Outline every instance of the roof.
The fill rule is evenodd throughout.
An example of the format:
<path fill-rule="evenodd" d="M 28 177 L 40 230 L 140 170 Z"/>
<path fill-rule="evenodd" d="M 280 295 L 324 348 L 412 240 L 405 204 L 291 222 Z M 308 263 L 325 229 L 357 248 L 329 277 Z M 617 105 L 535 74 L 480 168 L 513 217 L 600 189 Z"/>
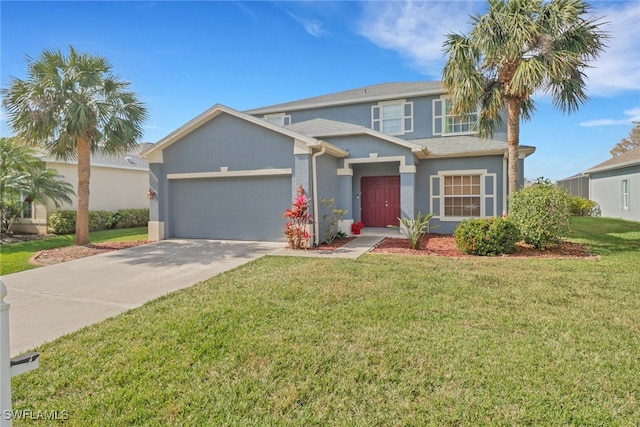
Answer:
<path fill-rule="evenodd" d="M 428 158 L 441 157 L 457 157 L 487 155 L 492 155 L 504 153 L 508 152 L 508 145 L 506 142 L 480 138 L 469 136 L 447 136 L 447 137 L 416 139 L 409 140 L 415 143 L 425 147 L 429 153 Z M 519 152 L 525 157 L 530 155 L 535 151 L 535 147 L 523 145 L 519 145 Z"/>
<path fill-rule="evenodd" d="M 147 150 L 142 154 L 144 158 L 154 161 L 160 161 L 162 150 L 184 137 L 221 114 L 227 114 L 262 127 L 282 134 L 304 143 L 309 147 L 320 148 L 324 146 L 329 154 L 340 157 L 344 157 L 348 155 L 346 151 L 318 139 L 301 134 L 282 126 L 277 125 L 225 106 L 221 104 L 216 104 L 187 123 L 159 141 L 151 148 Z"/>
<path fill-rule="evenodd" d="M 245 111 L 245 113 L 254 115 L 315 108 L 326 106 L 331 106 L 401 98 L 406 97 L 423 95 L 442 94 L 446 92 L 441 81 L 420 81 L 418 82 L 403 82 L 385 83 L 319 96 L 254 109 Z"/>
<path fill-rule="evenodd" d="M 316 137 L 346 136 L 359 135 L 367 135 L 410 149 L 419 158 L 425 159 L 428 153 L 424 146 L 399 138 L 376 131 L 366 127 L 342 122 L 318 118 L 300 122 L 285 126 L 287 128 L 309 136 Z"/>
<path fill-rule="evenodd" d="M 148 171 L 149 166 L 147 160 L 141 157 L 141 153 L 149 148 L 149 146 L 154 144 L 146 143 L 142 143 L 136 148 L 131 150 L 127 153 L 115 155 L 102 152 L 96 152 L 91 154 L 90 166 L 119 168 L 123 169 L 142 170 Z M 66 160 L 56 159 L 55 157 L 46 155 L 42 157 L 43 161 L 50 163 L 77 164 L 77 160 Z"/>
<path fill-rule="evenodd" d="M 636 165 L 640 165 L 640 146 L 633 149 L 623 153 L 608 160 L 592 167 L 584 172 L 586 174 L 600 172 L 622 168 Z"/>

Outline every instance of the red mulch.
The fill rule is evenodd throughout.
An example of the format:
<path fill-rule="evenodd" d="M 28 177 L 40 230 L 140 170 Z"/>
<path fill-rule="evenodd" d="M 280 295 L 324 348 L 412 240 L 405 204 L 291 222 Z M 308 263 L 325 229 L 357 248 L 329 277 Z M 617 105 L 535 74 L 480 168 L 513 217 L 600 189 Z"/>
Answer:
<path fill-rule="evenodd" d="M 428 237 L 421 240 L 420 250 L 413 250 L 409 248 L 409 243 L 408 239 L 398 238 L 387 238 L 371 251 L 374 253 L 390 253 L 395 254 L 430 255 L 454 257 L 473 257 L 473 255 L 463 255 L 458 249 L 455 243 L 455 237 L 448 235 L 429 235 Z M 569 242 L 564 242 L 549 248 L 543 251 L 536 249 L 522 242 L 517 245 L 516 253 L 499 255 L 502 257 L 519 258 L 517 257 L 536 258 L 585 258 L 593 256 L 585 246 Z"/>

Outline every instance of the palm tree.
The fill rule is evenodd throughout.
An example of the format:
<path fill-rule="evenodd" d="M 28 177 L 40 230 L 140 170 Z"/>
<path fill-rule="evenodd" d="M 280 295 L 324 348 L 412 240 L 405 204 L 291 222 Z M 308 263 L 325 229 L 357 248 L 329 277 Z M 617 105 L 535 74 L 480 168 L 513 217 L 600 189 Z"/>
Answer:
<path fill-rule="evenodd" d="M 89 230 L 88 215 L 91 153 L 99 151 L 111 154 L 123 153 L 136 146 L 143 133 L 142 124 L 146 118 L 146 109 L 133 92 L 127 90 L 130 84 L 111 74 L 112 65 L 102 57 L 78 53 L 72 46 L 67 56 L 60 51 L 46 50 L 36 59 L 28 58 L 28 78 L 24 80 L 12 77 L 10 87 L 2 90 L 9 123 L 19 137 L 30 143 L 44 148 L 51 156 L 61 160 L 77 160 L 78 165 L 76 245 L 85 245 L 89 243 Z"/>
<path fill-rule="evenodd" d="M 64 203 L 72 203 L 71 195 L 74 195 L 73 186 L 57 173 L 56 169 L 47 169 L 45 163 L 38 157 L 38 153 L 30 148 L 11 139 L 0 138 L 0 215 L 3 230 L 9 230 L 12 223 L 16 216 L 30 203 L 52 201 L 58 208 Z"/>
<path fill-rule="evenodd" d="M 473 26 L 469 36 L 449 33 L 443 47 L 448 59 L 443 71 L 443 82 L 450 95 L 453 114 L 466 115 L 478 111 L 477 132 L 480 137 L 491 137 L 495 128 L 503 123 L 501 115 L 506 107 L 509 177 L 509 194 L 515 192 L 519 187 L 518 153 L 520 120 L 529 120 L 536 107 L 531 96 L 540 92 L 551 95 L 554 106 L 568 113 L 577 111 L 578 105 L 587 101 L 584 70 L 588 67 L 588 61 L 596 59 L 605 47 L 604 42 L 608 36 L 600 27 L 599 19 L 587 17 L 591 8 L 583 0 L 488 0 L 489 10 L 485 15 L 478 14 L 471 17 Z"/>

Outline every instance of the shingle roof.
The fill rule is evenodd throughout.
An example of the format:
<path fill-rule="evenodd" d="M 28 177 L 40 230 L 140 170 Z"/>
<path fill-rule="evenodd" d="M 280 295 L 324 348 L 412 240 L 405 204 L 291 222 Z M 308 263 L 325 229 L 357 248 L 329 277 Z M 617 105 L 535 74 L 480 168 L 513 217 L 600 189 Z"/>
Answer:
<path fill-rule="evenodd" d="M 508 151 L 508 144 L 505 142 L 468 136 L 449 136 L 442 137 L 419 139 L 408 140 L 426 147 L 429 152 L 429 157 L 449 157 L 469 155 L 493 154 Z M 526 156 L 530 155 L 535 151 L 535 147 L 523 145 L 519 145 L 520 152 Z"/>
<path fill-rule="evenodd" d="M 132 150 L 128 153 L 120 155 L 107 154 L 100 152 L 93 153 L 91 156 L 91 166 L 97 166 L 112 167 L 132 169 L 143 169 L 147 170 L 149 168 L 148 161 L 139 156 L 140 154 L 154 144 L 143 143 L 138 145 L 138 148 Z M 44 156 L 42 160 L 49 162 L 73 164 L 78 162 L 74 160 L 59 160 L 49 156 Z"/>
<path fill-rule="evenodd" d="M 254 115 L 322 107 L 320 106 L 338 105 L 398 98 L 419 95 L 445 93 L 444 87 L 440 81 L 421 81 L 417 82 L 401 82 L 385 83 L 319 96 L 254 109 L 245 111 L 245 113 Z"/>
<path fill-rule="evenodd" d="M 361 129 L 367 129 L 362 126 L 336 121 L 318 118 L 300 122 L 285 126 L 287 128 L 305 135 L 311 136 L 316 135 L 316 136 L 325 135 L 328 133 L 333 133 L 343 131 L 351 131 Z"/>
<path fill-rule="evenodd" d="M 636 165 L 640 165 L 640 147 L 637 147 L 629 151 L 623 153 L 597 165 L 585 171 L 585 173 L 591 173 L 604 171 L 626 167 Z"/>

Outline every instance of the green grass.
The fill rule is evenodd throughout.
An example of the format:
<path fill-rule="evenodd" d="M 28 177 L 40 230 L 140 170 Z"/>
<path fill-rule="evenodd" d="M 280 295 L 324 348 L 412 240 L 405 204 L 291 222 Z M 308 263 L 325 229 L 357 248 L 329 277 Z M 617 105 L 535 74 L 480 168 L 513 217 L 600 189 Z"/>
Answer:
<path fill-rule="evenodd" d="M 6 244 L 0 245 L 0 275 L 5 275 L 39 267 L 29 263 L 29 259 L 35 255 L 38 251 L 74 245 L 75 239 L 75 234 L 50 237 L 45 239 L 19 243 Z M 90 241 L 93 243 L 112 241 L 120 241 L 143 240 L 147 239 L 147 227 L 137 227 L 139 228 L 119 229 L 90 232 Z"/>
<path fill-rule="evenodd" d="M 320 425 L 354 426 L 433 425 L 635 425 L 640 419 L 640 296 L 640 257 L 636 240 L 616 237 L 637 231 L 639 224 L 593 218 L 577 221 L 572 237 L 586 242 L 602 255 L 599 259 L 521 259 L 487 258 L 457 259 L 392 255 L 367 255 L 355 261 L 288 257 L 266 257 L 40 347 L 42 365 L 38 370 L 13 378 L 14 410 L 67 411 L 69 426 L 134 425 L 156 426 L 261 425 L 295 426 Z M 41 420 L 17 422 L 13 425 L 48 425 Z"/>

